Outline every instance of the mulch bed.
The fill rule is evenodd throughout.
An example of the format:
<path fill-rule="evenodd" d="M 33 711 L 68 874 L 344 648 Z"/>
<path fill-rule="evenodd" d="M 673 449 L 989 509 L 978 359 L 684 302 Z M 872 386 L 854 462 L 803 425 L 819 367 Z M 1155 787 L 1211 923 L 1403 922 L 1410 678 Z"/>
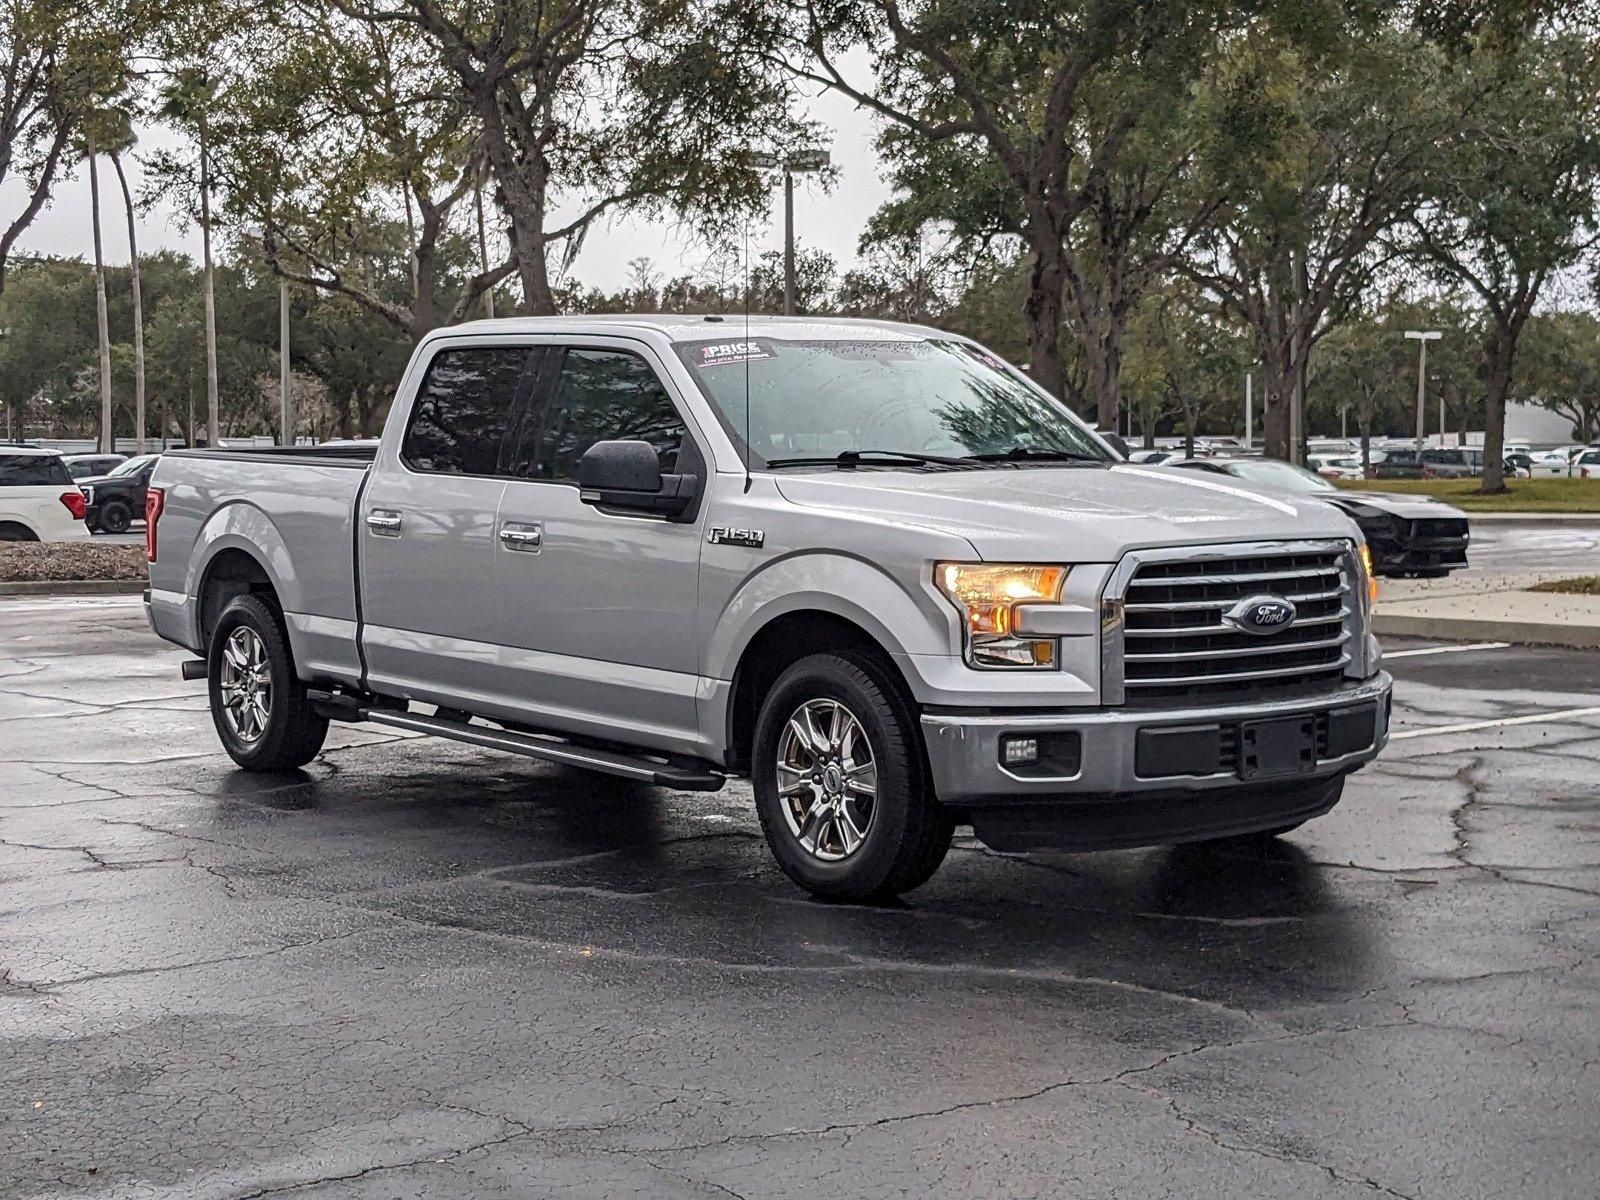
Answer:
<path fill-rule="evenodd" d="M 115 580 L 139 580 L 147 577 L 146 549 L 141 545 L 119 544 L 96 544 L 92 542 L 69 542 L 65 543 L 0 543 L 0 582 Z"/>

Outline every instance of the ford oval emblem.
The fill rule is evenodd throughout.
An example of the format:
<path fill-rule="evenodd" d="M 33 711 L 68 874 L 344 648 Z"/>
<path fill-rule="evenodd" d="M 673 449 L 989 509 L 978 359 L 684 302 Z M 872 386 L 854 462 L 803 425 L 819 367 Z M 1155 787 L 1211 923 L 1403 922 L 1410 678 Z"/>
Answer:
<path fill-rule="evenodd" d="M 1241 600 L 1222 615 L 1223 622 L 1243 632 L 1256 635 L 1271 635 L 1292 624 L 1297 614 L 1297 609 L 1291 601 L 1278 596 L 1258 595 Z"/>

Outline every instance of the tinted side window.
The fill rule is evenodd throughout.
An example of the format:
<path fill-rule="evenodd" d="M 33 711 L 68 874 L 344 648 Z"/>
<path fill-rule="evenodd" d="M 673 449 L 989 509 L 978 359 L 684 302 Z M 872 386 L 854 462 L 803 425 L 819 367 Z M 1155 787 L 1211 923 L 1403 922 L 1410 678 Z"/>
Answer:
<path fill-rule="evenodd" d="M 414 405 L 401 449 L 402 458 L 413 470 L 445 474 L 493 476 L 502 472 L 502 456 L 529 352 L 527 346 L 443 350 L 432 359 Z"/>
<path fill-rule="evenodd" d="M 71 485 L 73 480 L 62 459 L 58 457 L 34 455 L 6 455 L 0 452 L 0 486 L 30 486 Z"/>
<path fill-rule="evenodd" d="M 525 472 L 531 478 L 575 482 L 579 460 L 589 447 L 603 440 L 628 439 L 645 440 L 657 450 L 664 474 L 674 472 L 687 430 L 653 369 L 641 356 L 625 351 L 594 349 L 568 349 L 552 390 L 549 412 L 536 438 Z"/>

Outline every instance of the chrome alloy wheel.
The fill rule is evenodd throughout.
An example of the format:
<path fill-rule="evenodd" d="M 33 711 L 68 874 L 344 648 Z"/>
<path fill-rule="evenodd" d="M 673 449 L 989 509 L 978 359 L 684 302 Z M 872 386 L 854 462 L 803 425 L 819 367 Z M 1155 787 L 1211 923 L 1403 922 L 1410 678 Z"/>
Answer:
<path fill-rule="evenodd" d="M 219 679 L 224 714 L 233 733 L 243 742 L 254 742 L 264 734 L 271 708 L 271 677 L 264 644 L 256 631 L 246 625 L 232 630 L 224 646 Z"/>
<path fill-rule="evenodd" d="M 871 826 L 876 806 L 877 769 L 867 735 L 859 720 L 845 705 L 833 699 L 821 698 L 808 701 L 793 712 L 777 741 L 776 762 L 778 792 L 789 829 L 804 850 L 821 861 L 834 862 L 848 858 L 862 845 Z"/>

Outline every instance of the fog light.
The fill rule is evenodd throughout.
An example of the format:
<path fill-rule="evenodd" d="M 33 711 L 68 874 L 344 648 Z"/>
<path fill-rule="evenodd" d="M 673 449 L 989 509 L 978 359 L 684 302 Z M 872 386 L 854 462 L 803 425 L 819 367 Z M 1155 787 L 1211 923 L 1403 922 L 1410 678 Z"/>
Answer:
<path fill-rule="evenodd" d="M 1039 762 L 1039 745 L 1037 737 L 1008 737 L 1001 740 L 1001 760 L 1004 765 L 1009 766 L 1031 765 Z"/>

